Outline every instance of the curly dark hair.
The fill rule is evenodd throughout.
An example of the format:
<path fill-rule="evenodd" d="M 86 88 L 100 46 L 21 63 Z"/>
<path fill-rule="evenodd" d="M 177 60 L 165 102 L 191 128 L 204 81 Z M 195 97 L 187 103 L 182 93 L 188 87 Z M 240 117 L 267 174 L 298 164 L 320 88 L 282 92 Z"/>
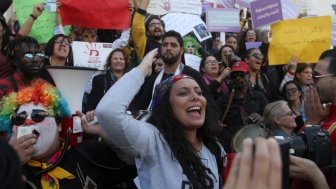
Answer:
<path fill-rule="evenodd" d="M 219 173 L 212 173 L 210 169 L 205 166 L 202 162 L 195 149 L 189 141 L 185 138 L 183 128 L 173 115 L 173 111 L 171 105 L 169 101 L 169 95 L 171 90 L 171 86 L 163 96 L 161 102 L 159 106 L 153 110 L 152 114 L 148 120 L 148 122 L 154 125 L 158 128 L 163 138 L 161 139 L 167 142 L 172 152 L 171 156 L 179 162 L 193 189 L 203 189 L 208 188 L 209 183 L 207 184 L 210 180 L 210 185 L 213 186 L 214 182 L 209 175 L 210 174 L 214 175 Z M 218 165 L 221 154 L 221 149 L 220 145 L 217 140 L 214 136 L 210 119 L 209 114 L 209 108 L 207 104 L 206 109 L 205 121 L 202 127 L 197 130 L 197 136 L 216 158 Z"/>

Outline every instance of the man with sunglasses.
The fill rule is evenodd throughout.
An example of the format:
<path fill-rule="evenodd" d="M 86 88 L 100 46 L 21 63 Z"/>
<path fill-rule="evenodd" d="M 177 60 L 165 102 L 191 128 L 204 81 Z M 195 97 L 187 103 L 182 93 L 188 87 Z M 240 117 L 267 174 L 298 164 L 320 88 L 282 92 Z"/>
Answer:
<path fill-rule="evenodd" d="M 314 125 L 321 126 L 322 129 L 329 132 L 329 137 L 331 141 L 332 151 L 332 157 L 335 157 L 336 153 L 336 49 L 324 51 L 319 58 L 319 60 L 314 68 L 314 80 L 315 86 L 310 86 L 305 88 L 304 97 L 304 101 L 305 113 L 307 117 L 307 124 L 304 126 L 308 127 Z M 334 167 L 333 162 L 329 169 L 328 167 L 323 169 L 324 174 L 327 180 L 328 184 L 331 189 L 336 188 L 336 170 L 332 167 Z M 297 188 L 311 188 L 309 184 L 305 183 L 300 183 Z"/>
<path fill-rule="evenodd" d="M 231 142 L 233 137 L 239 129 L 241 129 L 244 125 L 261 122 L 264 109 L 268 101 L 263 93 L 255 90 L 250 90 L 248 80 L 249 67 L 246 62 L 241 61 L 236 63 L 232 65 L 230 77 L 231 79 L 231 92 L 222 96 L 218 97 L 217 103 L 221 117 L 220 121 L 224 123 L 223 130 L 220 134 L 218 138 L 221 143 L 224 147 L 226 152 L 231 152 Z"/>
<path fill-rule="evenodd" d="M 40 72 L 44 65 L 45 57 L 41 50 L 39 43 L 34 38 L 28 37 L 20 37 L 11 41 L 7 50 L 8 54 L 7 53 L 8 60 L 11 65 L 14 69 L 14 74 L 6 78 L 0 79 L 0 99 L 5 95 L 9 94 L 9 93 L 14 91 L 16 92 L 25 87 L 25 86 L 29 86 L 31 81 L 38 78 Z"/>
<path fill-rule="evenodd" d="M 68 141 L 69 137 L 62 138 L 60 134 L 62 127 L 62 118 L 71 116 L 67 103 L 56 88 L 42 80 L 34 80 L 31 85 L 16 92 L 11 93 L 0 100 L 0 133 L 6 134 L 7 138 L 10 138 L 9 143 L 15 150 L 19 156 L 22 167 L 23 173 L 28 180 L 33 183 L 39 188 L 57 189 L 61 188 L 65 189 L 82 188 L 116 188 L 116 185 L 126 181 L 132 181 L 135 176 L 135 168 L 122 162 L 117 155 L 105 141 L 107 141 L 101 127 L 95 126 L 82 128 L 88 133 L 98 135 L 103 138 L 89 137 L 84 139 L 82 143 L 75 147 L 69 145 Z"/>

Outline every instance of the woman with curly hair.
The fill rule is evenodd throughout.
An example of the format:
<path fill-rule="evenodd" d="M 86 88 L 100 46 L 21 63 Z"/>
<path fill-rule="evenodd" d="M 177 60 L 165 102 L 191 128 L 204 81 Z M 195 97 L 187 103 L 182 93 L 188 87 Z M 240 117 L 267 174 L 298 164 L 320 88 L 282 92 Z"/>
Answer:
<path fill-rule="evenodd" d="M 202 94 L 202 90 L 194 79 L 189 76 L 183 75 L 178 75 L 170 77 L 158 84 L 154 92 L 152 104 L 152 113 L 147 122 L 136 120 L 125 113 L 127 107 L 139 90 L 145 79 L 145 77 L 150 75 L 152 71 L 152 63 L 155 59 L 158 50 L 153 50 L 146 55 L 140 65 L 132 70 L 120 79 L 105 95 L 97 107 L 96 112 L 97 118 L 112 142 L 122 150 L 134 156 L 141 188 L 151 189 L 156 188 L 171 189 L 169 188 L 221 189 L 220 162 L 221 156 L 224 155 L 223 149 L 214 136 L 214 128 L 218 125 L 212 125 L 211 122 L 206 99 Z"/>

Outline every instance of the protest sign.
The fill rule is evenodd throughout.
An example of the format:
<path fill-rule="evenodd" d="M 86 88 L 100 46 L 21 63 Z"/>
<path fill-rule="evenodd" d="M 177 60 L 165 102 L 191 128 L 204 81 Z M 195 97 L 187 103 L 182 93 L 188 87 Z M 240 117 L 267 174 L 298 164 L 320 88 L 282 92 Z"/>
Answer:
<path fill-rule="evenodd" d="M 320 55 L 324 50 L 330 49 L 331 43 L 331 33 L 332 27 L 331 20 L 331 16 L 324 16 L 322 17 L 313 17 L 297 19 L 289 20 L 282 21 L 271 25 L 272 36 L 272 40 L 270 43 L 268 54 L 269 58 L 269 64 L 272 65 L 283 64 L 287 64 L 291 57 L 294 56 L 298 57 L 300 62 L 314 63 L 317 62 Z"/>
<path fill-rule="evenodd" d="M 199 24 L 193 27 L 193 31 L 198 40 L 201 42 L 212 37 L 211 33 L 207 31 L 206 25 L 204 23 L 200 23 L 202 24 Z"/>
<path fill-rule="evenodd" d="M 90 43 L 86 42 L 74 41 L 72 44 L 73 53 L 74 61 L 74 66 L 79 66 L 92 68 L 96 68 L 99 70 L 104 70 L 104 65 L 109 54 L 113 49 L 112 47 L 112 43 Z"/>
<path fill-rule="evenodd" d="M 202 5 L 201 0 L 151 0 L 149 3 L 147 10 L 148 13 L 156 15 L 163 15 L 165 14 L 174 12 L 183 13 L 195 14 L 200 15 L 202 12 Z"/>
<path fill-rule="evenodd" d="M 251 13 L 252 20 L 253 26 L 255 29 L 265 25 L 273 23 L 282 19 L 282 11 L 281 0 L 258 0 L 250 3 Z"/>
<path fill-rule="evenodd" d="M 62 9 L 61 7 L 60 12 L 62 19 L 63 25 L 73 25 L 86 28 L 109 29 L 125 29 L 129 27 L 130 23 L 130 11 L 128 7 L 128 1 L 124 0 L 97 0 L 93 1 L 89 0 L 75 0 L 77 1 L 69 0 L 60 0 L 60 3 L 62 3 Z"/>
<path fill-rule="evenodd" d="M 200 57 L 190 54 L 186 54 L 186 52 L 184 55 L 185 63 L 188 67 L 189 66 L 194 69 L 198 71 L 199 71 L 201 59 Z"/>
<path fill-rule="evenodd" d="M 208 8 L 206 12 L 206 23 L 208 31 L 215 32 L 240 32 L 239 9 L 232 9 L 228 8 L 220 9 Z"/>
<path fill-rule="evenodd" d="M 234 7 L 235 3 L 235 0 L 220 0 L 221 4 L 226 8 L 235 8 L 235 5 Z"/>
<path fill-rule="evenodd" d="M 161 18 L 164 22 L 166 27 L 165 28 L 166 31 L 173 30 L 177 31 L 178 32 L 183 36 L 184 36 L 192 31 L 194 26 L 204 23 L 200 17 L 201 16 L 191 14 L 177 13 L 170 13 Z"/>
<path fill-rule="evenodd" d="M 298 18 L 299 13 L 299 9 L 297 5 L 293 3 L 289 0 L 281 0 L 282 8 L 283 18 L 284 20 L 289 19 L 294 19 Z"/>
<path fill-rule="evenodd" d="M 55 25 L 55 12 L 44 11 L 43 12 L 34 23 L 30 31 L 29 35 L 34 38 L 40 43 L 47 43 L 49 39 L 53 36 L 53 33 Z M 14 6 L 17 17 L 20 25 L 22 26 L 26 21 L 29 17 L 33 10 L 34 5 L 36 5 L 39 3 L 43 2 L 43 0 L 14 0 Z"/>
<path fill-rule="evenodd" d="M 262 42 L 245 42 L 246 50 L 253 48 L 259 48 L 261 46 Z"/>
<path fill-rule="evenodd" d="M 332 43 L 335 47 L 336 45 L 336 16 L 333 16 L 332 29 Z"/>
<path fill-rule="evenodd" d="M 147 12 L 153 15 L 164 15 L 168 13 L 169 13 L 170 9 L 171 9 L 170 5 L 170 1 L 168 0 L 150 0 L 150 1 L 147 8 Z"/>
<path fill-rule="evenodd" d="M 250 3 L 254 1 L 255 0 L 236 0 L 235 3 L 236 5 L 237 3 L 240 7 L 244 7 L 249 8 Z"/>

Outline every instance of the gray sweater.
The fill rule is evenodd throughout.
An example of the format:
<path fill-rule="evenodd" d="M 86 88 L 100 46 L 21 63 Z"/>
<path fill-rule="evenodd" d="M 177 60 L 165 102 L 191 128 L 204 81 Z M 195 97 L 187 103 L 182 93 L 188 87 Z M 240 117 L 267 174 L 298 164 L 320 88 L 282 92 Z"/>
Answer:
<path fill-rule="evenodd" d="M 109 91 L 105 95 L 96 108 L 96 115 L 101 125 L 108 135 L 110 140 L 123 151 L 134 156 L 140 183 L 142 189 L 189 189 L 191 187 L 187 178 L 183 173 L 182 168 L 178 161 L 172 157 L 171 149 L 162 136 L 156 127 L 146 122 L 136 120 L 129 116 L 125 112 L 132 99 L 136 95 L 144 81 L 144 75 L 138 68 L 134 68 L 115 83 Z M 199 152 L 203 163 L 211 170 L 214 175 L 210 175 L 214 182 L 214 189 L 219 189 L 218 169 L 215 157 L 204 144 Z"/>

